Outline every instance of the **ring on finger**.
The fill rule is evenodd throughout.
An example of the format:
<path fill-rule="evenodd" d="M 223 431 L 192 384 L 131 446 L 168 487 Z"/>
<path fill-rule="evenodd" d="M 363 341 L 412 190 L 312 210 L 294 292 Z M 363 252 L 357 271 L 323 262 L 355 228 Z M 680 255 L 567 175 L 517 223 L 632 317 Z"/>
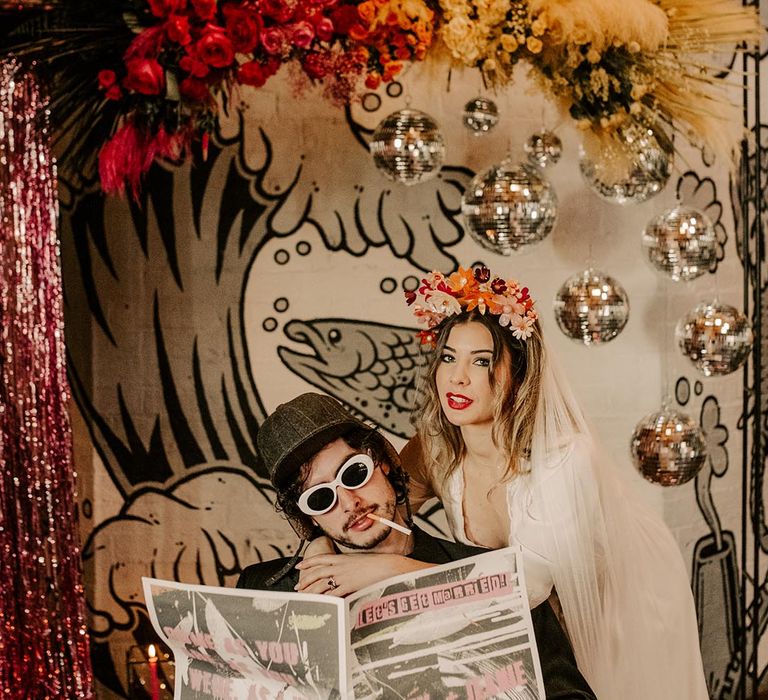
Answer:
<path fill-rule="evenodd" d="M 327 582 L 328 587 L 332 590 L 337 589 L 338 585 L 333 576 L 330 576 Z"/>

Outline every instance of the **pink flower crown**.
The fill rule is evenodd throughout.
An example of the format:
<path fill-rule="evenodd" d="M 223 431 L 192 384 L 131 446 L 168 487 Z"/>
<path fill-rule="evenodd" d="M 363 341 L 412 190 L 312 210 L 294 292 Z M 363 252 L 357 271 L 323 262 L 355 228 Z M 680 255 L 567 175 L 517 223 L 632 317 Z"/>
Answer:
<path fill-rule="evenodd" d="M 482 314 L 488 313 L 499 316 L 499 325 L 510 328 L 515 338 L 526 340 L 533 334 L 533 326 L 538 317 L 527 287 L 521 287 L 517 281 L 498 277 L 491 278 L 490 270 L 484 266 L 478 266 L 473 269 L 465 269 L 460 266 L 458 271 L 446 277 L 438 271 L 433 271 L 425 277 L 417 291 L 405 291 L 407 305 L 413 305 L 414 314 L 420 323 L 425 323 L 427 328 L 418 332 L 421 343 L 436 345 L 436 335 L 433 330 L 449 316 L 456 315 L 476 309 Z"/>

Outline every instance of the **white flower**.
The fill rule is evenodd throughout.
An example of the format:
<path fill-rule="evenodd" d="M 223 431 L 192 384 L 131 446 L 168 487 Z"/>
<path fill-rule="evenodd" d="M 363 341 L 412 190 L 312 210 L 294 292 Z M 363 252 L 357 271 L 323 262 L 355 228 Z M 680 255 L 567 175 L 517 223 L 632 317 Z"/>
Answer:
<path fill-rule="evenodd" d="M 458 300 L 450 294 L 440 291 L 435 291 L 428 294 L 427 301 L 432 307 L 434 311 L 448 315 L 456 315 L 461 313 L 462 309 Z"/>
<path fill-rule="evenodd" d="M 425 276 L 425 280 L 428 286 L 433 289 L 437 287 L 441 283 L 445 283 L 445 278 L 443 274 L 438 271 L 432 271 Z"/>
<path fill-rule="evenodd" d="M 445 43 L 449 48 L 454 56 L 469 65 L 473 65 L 480 55 L 479 37 L 477 36 L 475 23 L 467 17 L 457 17 L 452 18 L 442 27 L 442 36 Z"/>
<path fill-rule="evenodd" d="M 526 340 L 531 336 L 533 332 L 532 327 L 534 323 L 533 319 L 532 319 L 527 316 L 514 315 L 511 320 L 510 327 L 515 338 Z"/>

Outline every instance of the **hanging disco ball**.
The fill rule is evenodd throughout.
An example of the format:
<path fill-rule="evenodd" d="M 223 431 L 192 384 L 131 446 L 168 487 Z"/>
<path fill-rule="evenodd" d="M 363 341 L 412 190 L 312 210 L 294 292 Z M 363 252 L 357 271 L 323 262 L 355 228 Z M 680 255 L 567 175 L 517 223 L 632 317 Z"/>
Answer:
<path fill-rule="evenodd" d="M 473 239 L 486 249 L 505 255 L 510 255 L 523 247 L 543 240 L 552 230 L 555 224 L 557 212 L 557 197 L 552 187 L 538 169 L 528 164 L 516 164 L 508 159 L 473 177 L 462 196 L 462 210 L 465 226 Z"/>
<path fill-rule="evenodd" d="M 594 192 L 607 201 L 620 204 L 641 203 L 662 191 L 670 176 L 673 152 L 671 144 L 662 129 L 653 129 L 633 121 L 617 129 L 616 139 L 603 141 L 598 154 L 588 154 L 582 145 L 580 157 L 580 170 L 586 182 Z"/>
<path fill-rule="evenodd" d="M 678 322 L 675 334 L 680 350 L 706 376 L 720 376 L 729 374 L 740 368 L 746 360 L 752 348 L 754 338 L 750 323 L 745 315 L 734 307 L 716 301 L 699 304 Z"/>
<path fill-rule="evenodd" d="M 648 414 L 637 424 L 631 439 L 631 452 L 634 463 L 641 475 L 649 481 L 665 486 L 671 486 L 683 484 L 695 477 L 705 462 L 707 455 L 706 443 L 701 428 L 688 416 L 671 408 L 665 407 L 660 411 Z"/>
<path fill-rule="evenodd" d="M 376 166 L 388 179 L 407 185 L 411 185 L 428 180 L 437 175 L 443 163 L 445 155 L 445 144 L 436 122 L 427 113 L 407 108 L 395 112 L 383 119 L 376 128 L 369 145 Z"/>
<path fill-rule="evenodd" d="M 528 161 L 532 164 L 542 168 L 545 168 L 555 164 L 560 160 L 562 153 L 562 143 L 560 139 L 554 132 L 547 130 L 535 133 L 529 137 L 524 146 Z"/>
<path fill-rule="evenodd" d="M 475 98 L 465 104 L 462 117 L 463 123 L 466 128 L 476 135 L 482 135 L 487 133 L 495 127 L 499 120 L 498 108 L 494 101 L 484 98 Z"/>
<path fill-rule="evenodd" d="M 622 331 L 628 320 L 629 314 L 629 302 L 626 292 L 616 280 L 601 272 L 589 268 L 568 278 L 557 293 L 554 304 L 555 316 L 560 330 L 568 337 L 589 346 L 602 344 L 611 341 Z"/>
<path fill-rule="evenodd" d="M 642 240 L 643 249 L 652 265 L 675 281 L 687 281 L 695 279 L 705 273 L 716 257 L 716 235 L 712 223 L 705 214 L 694 208 L 680 205 L 675 207 L 652 220 L 645 228 Z"/>

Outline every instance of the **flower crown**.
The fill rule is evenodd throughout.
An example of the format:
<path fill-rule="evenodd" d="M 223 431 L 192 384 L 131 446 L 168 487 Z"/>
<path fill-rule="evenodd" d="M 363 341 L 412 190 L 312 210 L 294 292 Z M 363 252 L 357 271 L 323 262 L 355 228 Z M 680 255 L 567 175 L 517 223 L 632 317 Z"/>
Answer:
<path fill-rule="evenodd" d="M 534 324 L 538 317 L 527 287 L 521 287 L 517 281 L 493 277 L 487 267 L 481 265 L 471 269 L 460 268 L 448 277 L 437 271 L 433 271 L 424 278 L 417 291 L 405 291 L 406 300 L 409 306 L 414 304 L 414 314 L 420 323 L 426 323 L 427 328 L 418 332 L 421 344 L 436 344 L 436 335 L 433 330 L 449 316 L 456 315 L 476 309 L 482 314 L 490 313 L 499 317 L 499 325 L 510 328 L 515 338 L 526 340 L 532 335 Z"/>

